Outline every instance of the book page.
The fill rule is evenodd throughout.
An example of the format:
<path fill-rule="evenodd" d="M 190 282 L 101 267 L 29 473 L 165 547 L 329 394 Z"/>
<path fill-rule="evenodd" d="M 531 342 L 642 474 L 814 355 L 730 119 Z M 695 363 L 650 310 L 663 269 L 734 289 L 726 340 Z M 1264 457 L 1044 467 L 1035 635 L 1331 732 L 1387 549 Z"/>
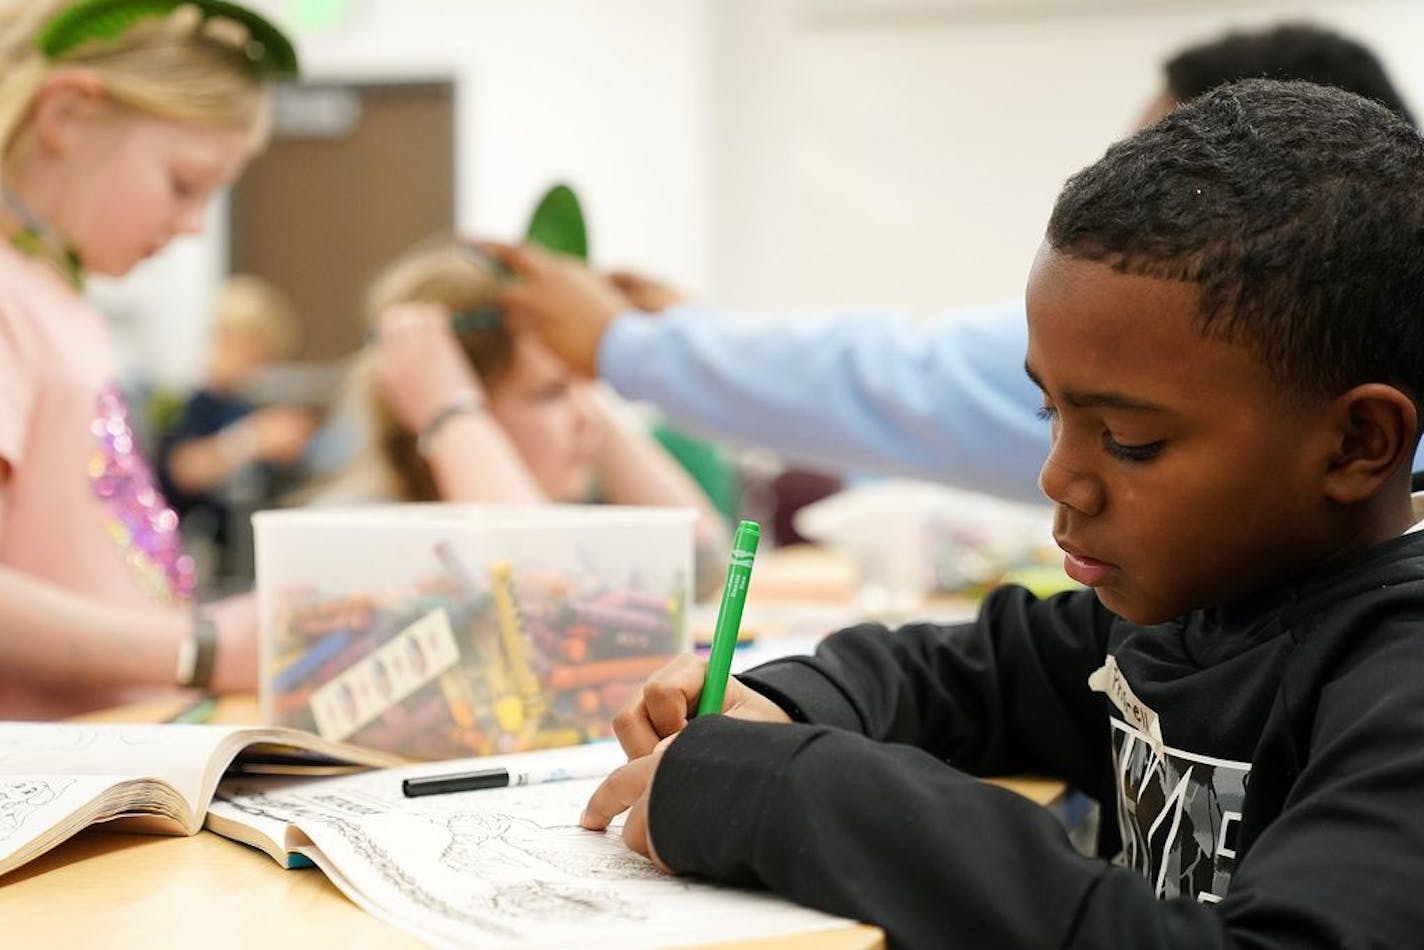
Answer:
<path fill-rule="evenodd" d="M 92 806 L 115 783 L 110 778 L 90 776 L 36 773 L 24 775 L 0 774 L 0 875 L 47 849 L 53 842 L 69 836 L 75 830 L 73 816 L 92 810 Z"/>
<path fill-rule="evenodd" d="M 190 810 L 201 811 L 204 795 L 205 774 L 212 759 L 231 735 L 251 731 L 248 727 L 187 724 L 132 724 L 0 722 L 0 778 L 48 773 L 75 776 L 110 776 L 115 783 L 124 779 L 146 777 L 159 779 L 172 786 L 189 804 Z"/>
<path fill-rule="evenodd" d="M 598 779 L 583 779 L 408 799 L 401 794 L 400 778 L 437 772 L 428 765 L 320 780 L 231 779 L 223 783 L 211 811 L 229 820 L 253 822 L 275 835 L 274 822 L 294 824 L 314 845 L 302 849 L 356 904 L 427 941 L 446 946 L 517 947 L 660 947 L 843 927 L 849 922 L 793 905 L 766 893 L 732 889 L 664 874 L 623 844 L 617 827 L 604 834 L 580 828 L 578 818 Z M 476 760 L 485 768 L 536 756 L 610 756 L 609 768 L 623 761 L 617 748 L 586 747 Z"/>

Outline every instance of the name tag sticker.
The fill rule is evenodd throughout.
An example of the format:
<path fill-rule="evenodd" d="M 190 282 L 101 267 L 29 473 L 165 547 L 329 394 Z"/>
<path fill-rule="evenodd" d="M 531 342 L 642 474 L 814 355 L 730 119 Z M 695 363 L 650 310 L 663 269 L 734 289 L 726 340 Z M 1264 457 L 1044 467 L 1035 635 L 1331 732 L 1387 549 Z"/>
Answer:
<path fill-rule="evenodd" d="M 1127 722 L 1145 735 L 1156 753 L 1162 754 L 1164 744 L 1158 715 L 1135 695 L 1113 656 L 1109 654 L 1103 666 L 1089 675 L 1088 684 L 1093 691 L 1105 693 Z"/>

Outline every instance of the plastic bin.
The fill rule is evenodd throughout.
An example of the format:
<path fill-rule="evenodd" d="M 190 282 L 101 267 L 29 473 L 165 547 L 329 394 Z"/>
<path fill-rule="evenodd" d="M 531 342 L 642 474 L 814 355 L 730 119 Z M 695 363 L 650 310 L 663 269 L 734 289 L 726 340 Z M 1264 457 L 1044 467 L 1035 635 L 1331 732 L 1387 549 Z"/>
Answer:
<path fill-rule="evenodd" d="M 263 512 L 254 516 L 257 588 L 261 621 L 261 708 L 264 721 L 417 758 L 455 757 L 576 744 L 610 735 L 610 719 L 652 671 L 689 646 L 685 607 L 689 600 L 695 513 L 687 509 L 611 506 L 512 506 L 409 504 Z"/>

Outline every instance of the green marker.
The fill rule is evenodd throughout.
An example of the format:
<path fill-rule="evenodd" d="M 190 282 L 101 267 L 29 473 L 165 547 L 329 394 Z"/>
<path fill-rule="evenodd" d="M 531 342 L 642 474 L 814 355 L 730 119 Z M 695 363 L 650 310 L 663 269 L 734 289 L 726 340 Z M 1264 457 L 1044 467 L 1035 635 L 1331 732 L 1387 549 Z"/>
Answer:
<path fill-rule="evenodd" d="M 734 538 L 728 571 L 714 631 L 712 644 L 697 712 L 697 716 L 721 712 L 750 578 L 752 565 L 759 540 L 759 526 L 756 522 L 744 520 L 739 523 Z"/>

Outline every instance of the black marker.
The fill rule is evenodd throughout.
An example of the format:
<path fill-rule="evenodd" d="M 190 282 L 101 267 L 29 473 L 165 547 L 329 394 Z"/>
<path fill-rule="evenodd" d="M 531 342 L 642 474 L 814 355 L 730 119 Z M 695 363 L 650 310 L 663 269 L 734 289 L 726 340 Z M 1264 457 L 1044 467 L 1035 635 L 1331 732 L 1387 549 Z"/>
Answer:
<path fill-rule="evenodd" d="M 544 766 L 513 770 L 495 768 L 404 779 L 402 783 L 402 792 L 407 797 L 413 797 L 544 783 L 579 778 L 603 777 L 610 771 L 606 763 L 589 763 L 580 767 Z"/>

